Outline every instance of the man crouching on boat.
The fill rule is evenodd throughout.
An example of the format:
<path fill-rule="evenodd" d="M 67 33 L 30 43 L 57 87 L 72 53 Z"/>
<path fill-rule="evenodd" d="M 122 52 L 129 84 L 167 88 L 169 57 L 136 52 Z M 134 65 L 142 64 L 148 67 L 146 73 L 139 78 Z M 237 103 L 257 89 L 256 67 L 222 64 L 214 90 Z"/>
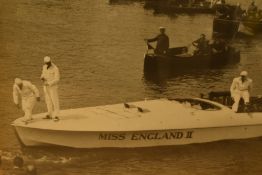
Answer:
<path fill-rule="evenodd" d="M 240 77 L 234 78 L 230 89 L 231 95 L 234 101 L 232 108 L 233 111 L 236 112 L 238 111 L 239 102 L 242 97 L 246 106 L 250 103 L 249 102 L 250 94 L 252 86 L 252 79 L 248 78 L 248 73 L 247 71 L 243 71 L 240 73 Z"/>
<path fill-rule="evenodd" d="M 25 122 L 26 121 L 32 120 L 32 111 L 35 105 L 36 100 L 37 101 L 40 101 L 39 91 L 36 87 L 36 86 L 31 83 L 31 82 L 24 80 L 19 79 L 21 78 L 15 78 L 15 81 L 13 87 L 13 99 L 15 104 L 19 109 L 19 94 L 21 97 L 22 110 L 24 111 Z"/>

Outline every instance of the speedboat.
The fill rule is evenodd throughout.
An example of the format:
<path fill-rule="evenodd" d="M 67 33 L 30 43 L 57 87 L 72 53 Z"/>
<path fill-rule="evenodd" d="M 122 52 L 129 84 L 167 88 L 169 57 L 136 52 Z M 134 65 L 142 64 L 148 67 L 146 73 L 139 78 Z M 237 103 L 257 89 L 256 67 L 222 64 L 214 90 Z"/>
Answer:
<path fill-rule="evenodd" d="M 180 98 L 178 99 L 165 99 L 145 100 L 134 102 L 109 105 L 60 110 L 60 121 L 55 121 L 48 119 L 43 119 L 46 114 L 42 113 L 33 115 L 34 119 L 30 122 L 24 122 L 22 118 L 18 118 L 12 123 L 19 139 L 25 146 L 61 146 L 77 148 L 99 148 L 106 147 L 123 148 L 150 147 L 172 145 L 180 145 L 209 142 L 232 139 L 242 139 L 258 137 L 262 136 L 262 112 L 246 112 L 234 113 L 228 106 L 208 99 L 200 98 Z"/>

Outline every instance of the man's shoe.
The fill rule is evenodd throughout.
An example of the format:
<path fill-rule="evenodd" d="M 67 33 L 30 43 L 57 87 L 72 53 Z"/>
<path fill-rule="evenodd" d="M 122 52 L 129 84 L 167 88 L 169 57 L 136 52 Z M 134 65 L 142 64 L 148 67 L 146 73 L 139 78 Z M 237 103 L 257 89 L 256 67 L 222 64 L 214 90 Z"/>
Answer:
<path fill-rule="evenodd" d="M 26 125 L 34 120 L 32 119 L 34 118 L 29 118 L 31 119 L 26 119 L 21 121 L 24 122 L 25 126 Z"/>
<path fill-rule="evenodd" d="M 59 121 L 60 120 L 59 117 L 57 117 L 57 116 L 53 118 L 53 121 Z"/>

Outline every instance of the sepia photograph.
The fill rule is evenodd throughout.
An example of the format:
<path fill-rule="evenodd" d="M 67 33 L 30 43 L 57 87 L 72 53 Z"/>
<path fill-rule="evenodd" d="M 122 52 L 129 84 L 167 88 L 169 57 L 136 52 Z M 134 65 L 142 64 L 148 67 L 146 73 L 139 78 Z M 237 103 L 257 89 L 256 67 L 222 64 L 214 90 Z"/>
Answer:
<path fill-rule="evenodd" d="M 0 169 L 0 175 L 258 175 L 262 174 L 262 0 L 6 0 L 0 0 L 0 82 Z"/>

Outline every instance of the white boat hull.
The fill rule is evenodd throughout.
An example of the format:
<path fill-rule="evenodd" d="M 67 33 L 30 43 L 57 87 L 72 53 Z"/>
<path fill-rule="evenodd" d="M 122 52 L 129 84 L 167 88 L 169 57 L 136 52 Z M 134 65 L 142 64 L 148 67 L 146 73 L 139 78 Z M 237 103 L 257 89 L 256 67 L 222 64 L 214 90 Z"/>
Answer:
<path fill-rule="evenodd" d="M 175 130 L 144 131 L 106 132 L 96 132 L 74 131 L 64 131 L 44 130 L 40 129 L 19 127 L 15 127 L 19 137 L 23 144 L 27 146 L 38 146 L 49 145 L 63 146 L 77 148 L 90 148 L 113 147 L 121 148 L 142 147 L 149 147 L 171 145 L 180 145 L 196 143 L 201 143 L 217 141 L 221 140 L 238 139 L 242 139 L 258 137 L 262 136 L 262 125 L 255 125 L 251 126 L 239 126 L 229 127 L 207 128 Z"/>
<path fill-rule="evenodd" d="M 16 120 L 11 124 L 15 127 L 17 134 L 23 144 L 27 146 L 52 145 L 80 148 L 90 148 L 113 147 L 123 148 L 136 147 L 148 147 L 170 145 L 179 145 L 209 142 L 221 140 L 253 138 L 262 136 L 262 113 L 235 113 L 227 107 L 217 103 L 208 100 L 198 99 L 189 99 L 177 101 L 164 99 L 144 101 L 135 102 L 128 104 L 120 104 L 64 110 L 60 111 L 60 120 L 56 122 L 55 121 L 42 119 L 46 114 L 38 114 L 33 116 L 34 120 L 27 124 L 23 123 L 23 117 Z"/>

